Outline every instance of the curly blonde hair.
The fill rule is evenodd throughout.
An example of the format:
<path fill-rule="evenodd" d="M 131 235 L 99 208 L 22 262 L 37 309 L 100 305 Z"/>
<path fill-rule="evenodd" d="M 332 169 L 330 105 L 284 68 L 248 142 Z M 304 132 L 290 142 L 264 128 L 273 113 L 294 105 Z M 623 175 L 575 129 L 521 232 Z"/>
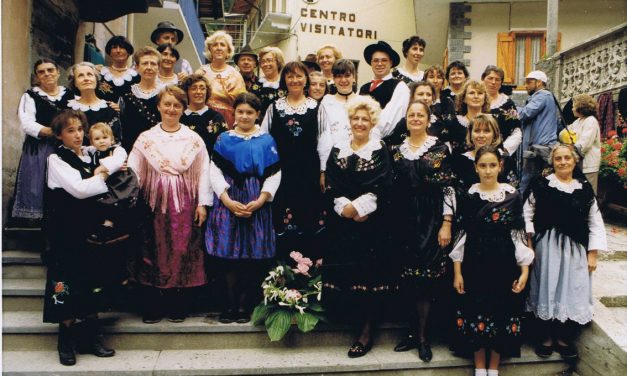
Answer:
<path fill-rule="evenodd" d="M 465 102 L 465 98 L 469 89 L 477 89 L 480 93 L 484 93 L 485 95 L 484 103 L 481 109 L 482 113 L 490 113 L 490 105 L 489 101 L 487 97 L 487 90 L 483 82 L 474 80 L 469 80 L 464 86 L 460 94 L 456 98 L 456 110 L 459 114 L 464 115 L 468 113 L 467 105 Z"/>
<path fill-rule="evenodd" d="M 500 145 L 502 141 L 502 137 L 500 131 L 499 126 L 495 118 L 490 114 L 482 113 L 470 121 L 467 132 L 466 137 L 466 142 L 469 147 L 474 148 L 475 146 L 472 140 L 472 132 L 474 128 L 487 127 L 492 133 L 493 137 L 492 141 L 490 145 L 496 146 Z"/>
<path fill-rule="evenodd" d="M 325 44 L 318 49 L 316 53 L 317 58 L 319 58 L 323 50 L 328 49 L 332 50 L 334 56 L 336 60 L 342 59 L 342 54 L 340 50 L 334 45 L 330 44 Z"/>
<path fill-rule="evenodd" d="M 210 61 L 212 61 L 212 55 L 210 49 L 210 47 L 220 39 L 224 40 L 226 42 L 228 50 L 226 56 L 226 60 L 230 59 L 233 55 L 234 51 L 233 39 L 232 36 L 227 33 L 223 30 L 218 30 L 205 39 L 205 45 L 204 56 Z"/>
<path fill-rule="evenodd" d="M 347 106 L 347 110 L 349 118 L 353 117 L 358 110 L 365 110 L 369 113 L 370 120 L 373 126 L 377 124 L 379 119 L 381 109 L 380 105 L 376 100 L 369 96 L 364 96 L 360 95 L 350 100 Z"/>

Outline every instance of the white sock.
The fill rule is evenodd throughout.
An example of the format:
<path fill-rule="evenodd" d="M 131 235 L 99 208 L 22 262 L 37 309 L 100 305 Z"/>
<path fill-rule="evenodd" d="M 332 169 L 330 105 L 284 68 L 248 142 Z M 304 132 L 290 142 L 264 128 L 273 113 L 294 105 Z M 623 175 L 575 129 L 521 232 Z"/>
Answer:
<path fill-rule="evenodd" d="M 485 369 L 475 369 L 475 376 L 487 376 L 487 370 Z"/>
<path fill-rule="evenodd" d="M 488 369 L 487 372 L 487 376 L 497 376 L 499 375 L 499 371 L 497 370 L 492 369 Z"/>

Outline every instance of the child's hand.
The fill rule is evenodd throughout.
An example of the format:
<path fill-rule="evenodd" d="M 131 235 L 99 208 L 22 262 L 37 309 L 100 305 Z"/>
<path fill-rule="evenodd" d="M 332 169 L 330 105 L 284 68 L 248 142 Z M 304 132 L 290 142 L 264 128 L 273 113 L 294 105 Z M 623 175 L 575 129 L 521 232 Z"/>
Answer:
<path fill-rule="evenodd" d="M 237 217 L 242 217 L 246 218 L 251 216 L 253 212 L 247 211 L 246 206 L 239 202 L 231 199 L 225 191 L 220 198 L 224 205 Z"/>
<path fill-rule="evenodd" d="M 207 217 L 206 207 L 202 206 L 198 206 L 196 209 L 194 217 L 194 221 L 197 225 L 199 228 L 204 223 Z"/>
<path fill-rule="evenodd" d="M 107 168 L 101 165 L 94 170 L 94 175 L 102 174 L 103 173 L 108 174 L 108 172 Z"/>
<path fill-rule="evenodd" d="M 463 277 L 461 273 L 455 273 L 453 286 L 457 293 L 460 294 L 465 294 L 464 283 Z"/>
<path fill-rule="evenodd" d="M 519 279 L 514 281 L 512 287 L 512 292 L 513 292 L 517 294 L 522 292 L 525 288 L 527 282 L 528 276 L 528 274 L 522 273 L 519 277 Z"/>
<path fill-rule="evenodd" d="M 352 219 L 357 222 L 364 222 L 368 219 L 368 215 L 360 216 L 357 213 Z"/>
<path fill-rule="evenodd" d="M 356 210 L 352 204 L 347 204 L 342 211 L 341 216 L 345 218 L 354 218 L 352 217 L 358 216 L 358 214 Z"/>
<path fill-rule="evenodd" d="M 252 213 L 253 212 L 254 212 L 261 208 L 265 202 L 260 199 L 259 199 L 251 201 L 247 205 L 246 203 L 245 210 L 246 210 Z"/>

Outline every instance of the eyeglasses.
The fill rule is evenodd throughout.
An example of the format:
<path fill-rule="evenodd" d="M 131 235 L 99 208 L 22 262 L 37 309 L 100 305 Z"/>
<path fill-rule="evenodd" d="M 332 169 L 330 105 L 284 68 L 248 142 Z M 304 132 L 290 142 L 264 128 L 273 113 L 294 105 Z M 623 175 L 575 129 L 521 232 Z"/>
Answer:
<path fill-rule="evenodd" d="M 372 59 L 371 63 L 374 64 L 382 63 L 386 63 L 390 62 L 390 60 L 385 58 L 381 58 L 383 59 Z"/>
<path fill-rule="evenodd" d="M 276 60 L 273 58 L 268 58 L 266 59 L 261 59 L 260 62 L 263 63 L 272 63 Z"/>

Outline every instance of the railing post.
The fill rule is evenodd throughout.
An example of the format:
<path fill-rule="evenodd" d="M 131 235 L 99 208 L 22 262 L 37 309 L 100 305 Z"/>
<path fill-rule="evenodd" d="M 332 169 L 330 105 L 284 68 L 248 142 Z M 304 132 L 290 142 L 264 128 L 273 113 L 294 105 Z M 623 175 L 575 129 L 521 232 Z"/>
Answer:
<path fill-rule="evenodd" d="M 551 56 L 557 52 L 558 25 L 558 16 L 559 0 L 547 0 L 547 31 L 546 52 L 547 56 Z"/>

